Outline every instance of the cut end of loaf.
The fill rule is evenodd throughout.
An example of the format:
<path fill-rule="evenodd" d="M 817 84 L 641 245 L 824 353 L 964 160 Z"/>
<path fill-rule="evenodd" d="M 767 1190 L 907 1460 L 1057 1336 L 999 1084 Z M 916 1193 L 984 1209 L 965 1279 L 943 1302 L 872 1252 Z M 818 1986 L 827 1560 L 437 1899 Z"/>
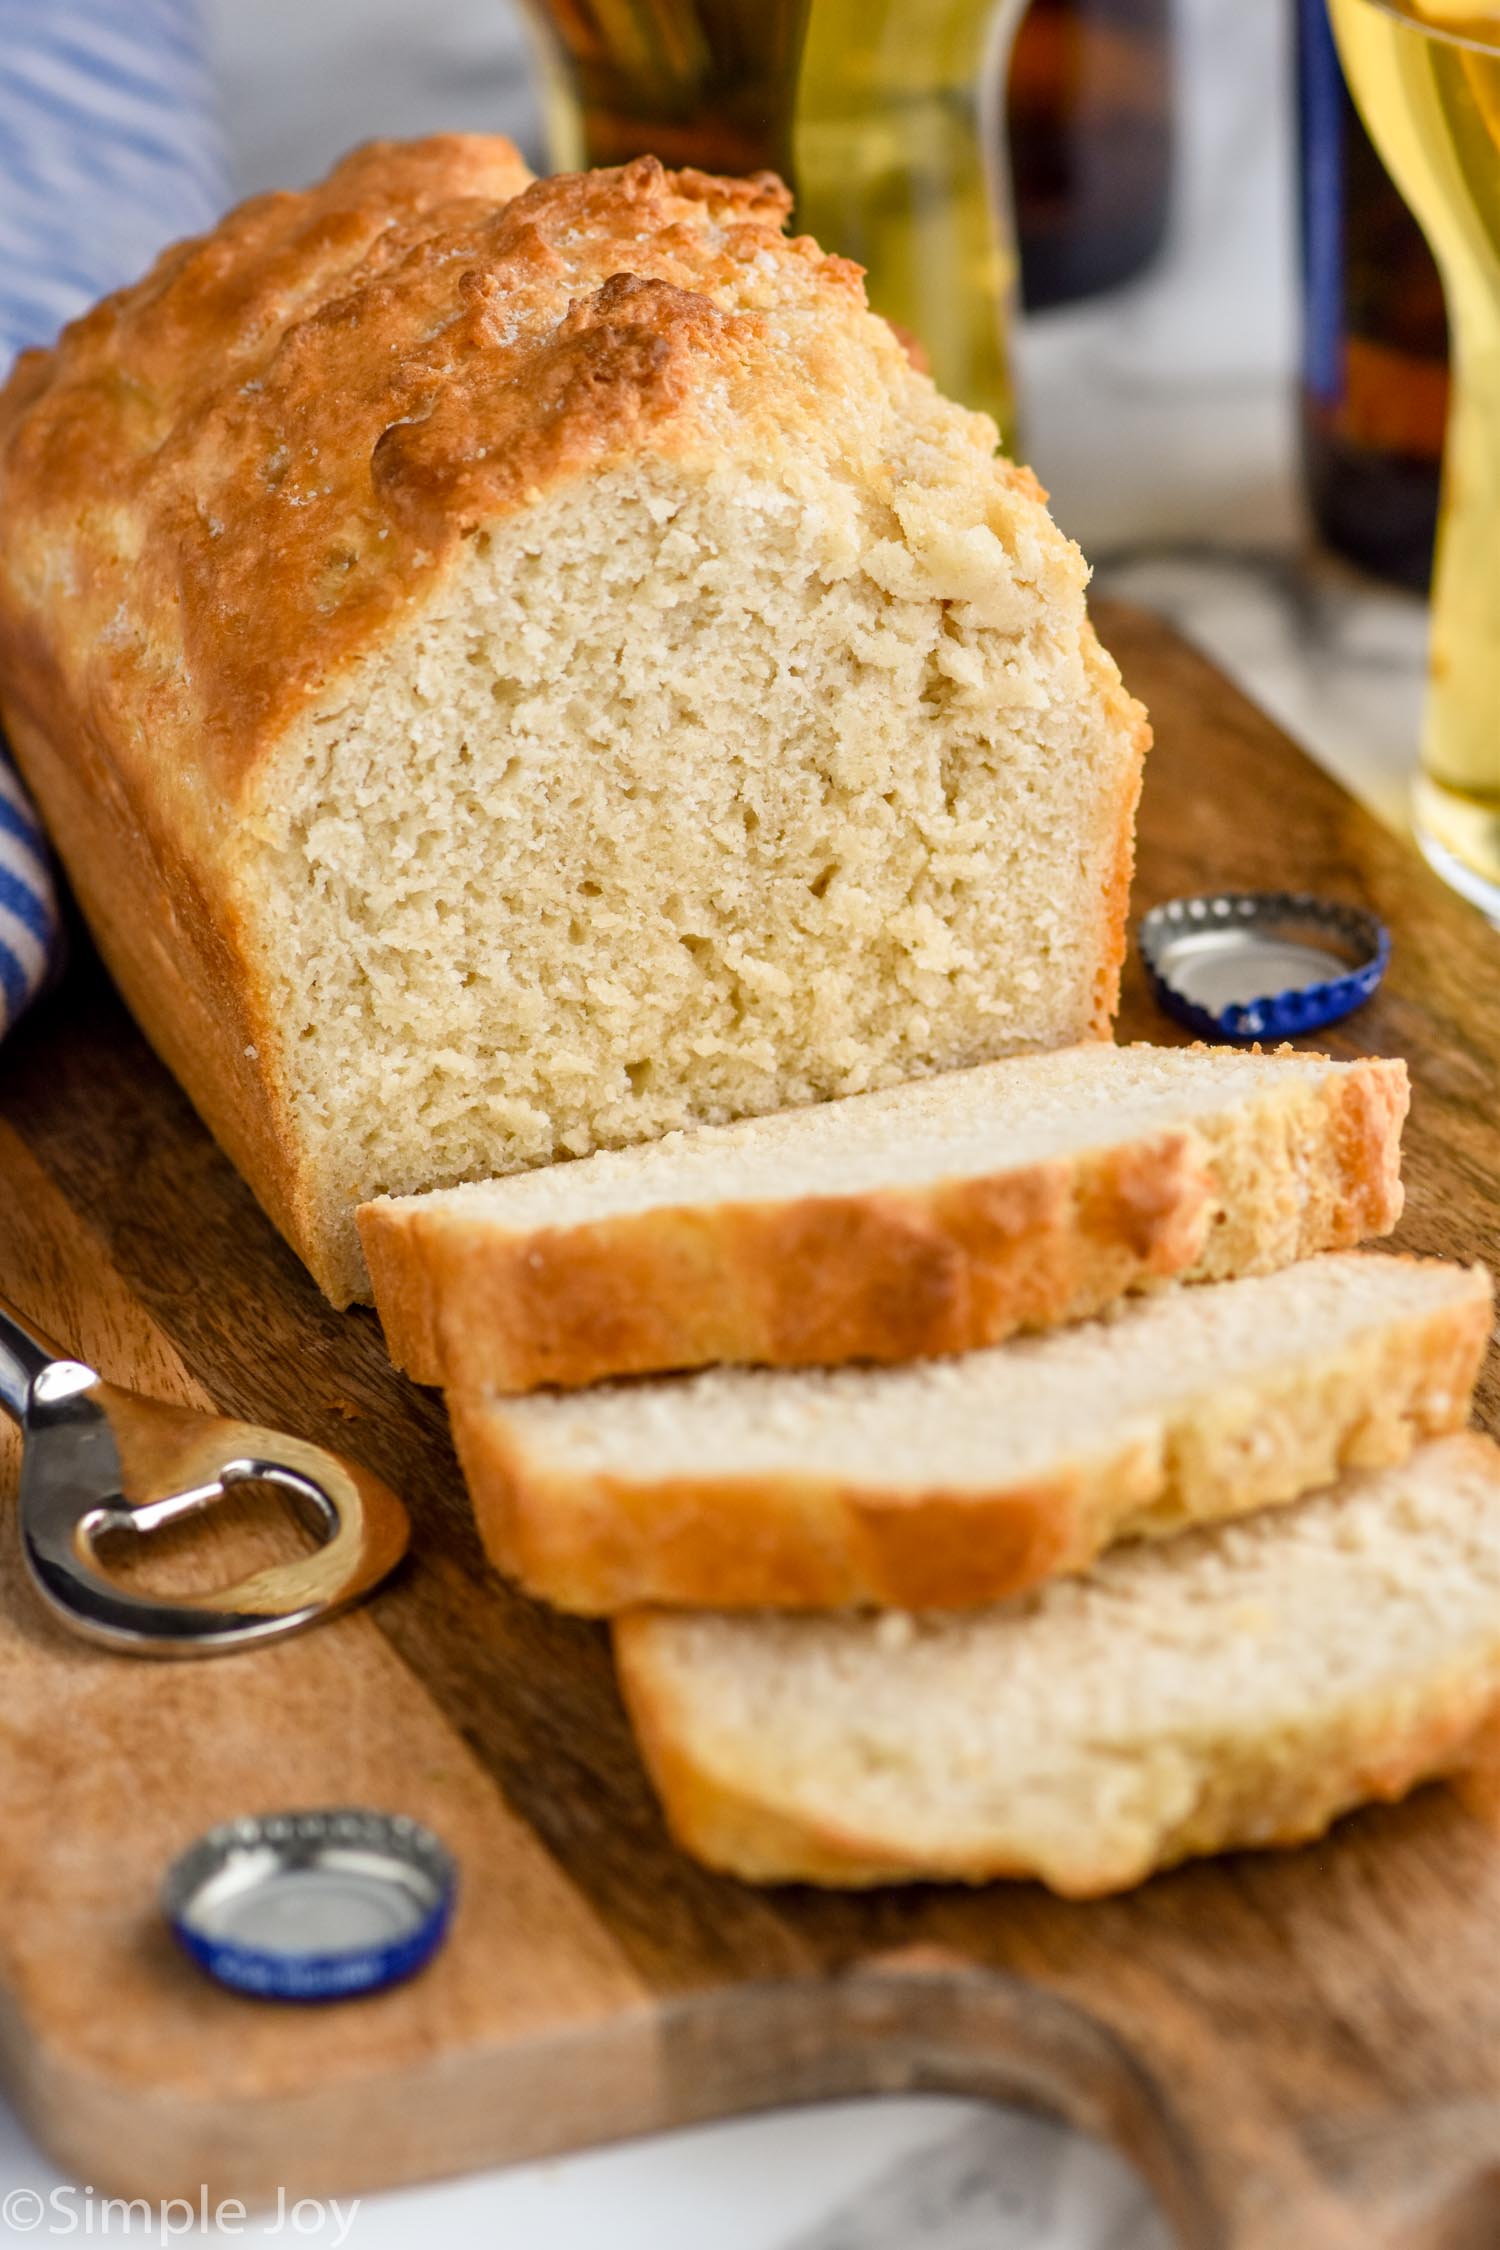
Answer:
<path fill-rule="evenodd" d="M 909 525 L 848 480 L 655 466 L 614 472 L 478 539 L 434 608 L 303 730 L 257 874 L 288 1094 L 310 1155 L 325 1248 L 346 1293 L 364 1293 L 352 1209 L 366 1198 L 541 1165 L 673 1130 L 827 1098 L 1106 1030 L 1114 991 L 1099 980 L 1119 919 L 1100 904 L 1133 805 L 1142 745 L 1134 716 L 1105 669 L 1086 659 L 1072 552 L 991 478 L 990 524 L 936 480 Z"/>

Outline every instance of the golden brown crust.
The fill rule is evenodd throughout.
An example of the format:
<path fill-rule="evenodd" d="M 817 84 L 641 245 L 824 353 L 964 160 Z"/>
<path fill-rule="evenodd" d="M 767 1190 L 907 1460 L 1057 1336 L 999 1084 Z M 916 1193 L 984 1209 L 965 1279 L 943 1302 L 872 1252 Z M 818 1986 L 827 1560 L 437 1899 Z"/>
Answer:
<path fill-rule="evenodd" d="M 1405 1202 L 1400 1174 L 1400 1138 L 1410 1104 L 1410 1087 L 1404 1060 L 1359 1062 L 1329 1093 L 1336 1100 L 1330 1135 L 1339 1167 L 1335 1202 L 1341 1212 L 1344 1231 L 1336 1247 L 1345 1247 L 1371 1235 L 1386 1234 L 1397 1225 Z"/>
<path fill-rule="evenodd" d="M 1049 1471 L 985 1489 L 888 1482 L 866 1487 L 811 1473 L 647 1477 L 562 1469 L 493 1395 L 449 1392 L 454 1439 L 481 1535 L 491 1559 L 533 1595 L 582 1614 L 609 1615 L 640 1606 L 827 1608 L 870 1605 L 920 1610 L 977 1607 L 1086 1566 L 1120 1536 L 1154 1536 L 1292 1501 L 1350 1468 L 1398 1464 L 1420 1440 L 1458 1428 L 1466 1417 L 1492 1324 L 1489 1278 L 1475 1267 L 1465 1294 L 1422 1314 L 1381 1324 L 1313 1363 L 1289 1363 L 1124 1428 L 1109 1449 L 1096 1431 Z"/>
<path fill-rule="evenodd" d="M 1401 1134 L 1411 1099 L 1406 1064 L 1398 1058 L 1360 1058 L 1317 1081 L 1295 1080 L 1268 1094 L 1253 1120 L 1244 1112 L 1199 1120 L 1219 1190 L 1219 1203 L 1203 1256 L 1186 1278 L 1205 1281 L 1270 1269 L 1323 1251 L 1344 1249 L 1394 1228 L 1402 1212 Z"/>
<path fill-rule="evenodd" d="M 1100 644 L 1090 622 L 1084 629 L 1084 664 L 1112 717 L 1122 742 L 1127 745 L 1128 770 L 1120 801 L 1113 846 L 1101 892 L 1100 953 L 1095 992 L 1093 1026 L 1095 1036 L 1108 1039 L 1119 1004 L 1120 979 L 1127 946 L 1128 907 L 1135 863 L 1135 823 L 1146 758 L 1153 741 L 1152 729 L 1144 708 L 1126 693 L 1117 665 Z"/>
<path fill-rule="evenodd" d="M 971 1350 L 1025 1327 L 1051 1325 L 1098 1309 L 1131 1287 L 1184 1270 L 1201 1252 L 1211 1187 L 1190 1134 L 1170 1131 L 1118 1148 L 1028 1165 L 1003 1174 L 896 1191 L 664 1208 L 565 1229 L 513 1234 L 445 1207 L 381 1201 L 360 1209 L 360 1233 L 392 1359 L 419 1381 L 520 1392 L 548 1385 L 574 1388 L 604 1377 L 738 1360 L 785 1366 L 864 1359 L 887 1362 Z"/>
<path fill-rule="evenodd" d="M 63 850 L 99 950 L 157 1052 L 189 1093 L 200 1115 L 249 1181 L 275 1224 L 302 1252 L 325 1288 L 336 1278 L 318 1262 L 315 1223 L 272 1078 L 261 1061 L 274 1055 L 276 1035 L 241 943 L 240 917 L 224 894 L 208 899 L 187 856 L 145 848 L 133 810 L 124 800 L 106 750 L 85 721 L 64 750 L 50 723 L 38 721 L 13 669 L 3 699 L 6 733 L 45 813 L 49 833 Z"/>

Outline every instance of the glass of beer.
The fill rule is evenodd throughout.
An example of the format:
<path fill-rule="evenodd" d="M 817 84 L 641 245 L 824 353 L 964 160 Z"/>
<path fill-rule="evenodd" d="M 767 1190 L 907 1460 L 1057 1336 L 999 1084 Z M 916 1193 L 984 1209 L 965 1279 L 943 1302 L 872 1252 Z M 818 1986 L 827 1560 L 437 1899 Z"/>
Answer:
<path fill-rule="evenodd" d="M 1444 877 L 1496 918 L 1500 918 L 1500 0 L 1329 0 L 1347 78 L 1372 137 L 1427 236 L 1442 274 L 1449 315 L 1454 384 L 1445 454 L 1434 585 L 1429 687 L 1413 810 L 1418 839 Z"/>
<path fill-rule="evenodd" d="M 1019 274 L 1003 129 L 1005 68 L 1021 0 L 813 0 L 797 94 L 792 181 L 797 199 L 793 224 L 865 267 L 871 304 L 915 343 L 942 390 L 993 417 L 1007 446 L 1014 440 L 1014 404 L 1009 349 Z"/>
<path fill-rule="evenodd" d="M 558 168 L 617 163 L 651 152 L 668 164 L 736 174 L 769 167 L 782 175 L 796 194 L 795 226 L 866 267 L 870 301 L 919 349 L 943 390 L 994 417 L 1006 443 L 1014 433 L 1008 342 L 1017 271 L 998 117 L 1005 55 L 1022 0 L 523 0 L 540 49 L 549 153 Z"/>
<path fill-rule="evenodd" d="M 794 98 L 810 0 L 523 0 L 538 43 L 549 154 L 557 169 L 615 165 L 649 152 L 671 166 L 734 174 L 790 169 Z"/>

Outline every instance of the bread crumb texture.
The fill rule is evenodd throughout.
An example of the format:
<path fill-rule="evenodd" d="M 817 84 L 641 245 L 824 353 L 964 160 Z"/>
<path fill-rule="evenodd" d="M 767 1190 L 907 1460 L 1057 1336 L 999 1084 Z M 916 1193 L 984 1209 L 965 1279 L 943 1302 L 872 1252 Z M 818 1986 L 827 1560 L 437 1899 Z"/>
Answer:
<path fill-rule="evenodd" d="M 1103 1033 L 1115 1001 L 1144 722 L 1086 625 L 1083 558 L 1051 523 L 1032 477 L 995 454 L 993 426 L 941 398 L 866 307 L 857 269 L 782 231 L 789 201 L 777 182 L 667 173 L 655 162 L 534 182 L 504 141 L 451 138 L 359 150 L 314 190 L 256 198 L 19 365 L 0 401 L 0 700 L 91 918 L 136 1011 L 331 1295 L 364 1291 L 352 1211 L 363 1198 L 448 1184 Z M 92 805 L 103 805 L 154 914 L 155 952 L 113 920 Z"/>
<path fill-rule="evenodd" d="M 1119 1889 L 1192 1854 L 1305 1840 L 1358 1802 L 1394 1796 L 1459 1762 L 1500 1699 L 1500 1455 L 1490 1440 L 1466 1434 L 1433 1440 L 1402 1466 L 1360 1473 L 1295 1506 L 1107 1554 L 1091 1571 L 983 1611 L 914 1618 L 909 1635 L 865 1617 L 639 1613 L 616 1627 L 622 1678 L 648 1757 L 681 1840 L 712 1862 L 753 1878 L 846 1882 L 1030 1874 L 1076 1896 Z"/>

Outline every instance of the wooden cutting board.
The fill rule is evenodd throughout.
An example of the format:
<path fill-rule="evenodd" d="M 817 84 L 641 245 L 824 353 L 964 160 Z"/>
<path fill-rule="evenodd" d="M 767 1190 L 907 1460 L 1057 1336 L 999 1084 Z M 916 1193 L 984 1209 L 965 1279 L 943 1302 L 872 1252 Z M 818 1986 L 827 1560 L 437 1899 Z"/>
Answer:
<path fill-rule="evenodd" d="M 365 1611 L 271 1650 L 198 1664 L 151 1664 L 94 1651 L 58 1632 L 19 1581 L 13 1542 L 0 1542 L 0 2056 L 7 2090 L 53 2156 L 104 2194 L 268 2197 L 349 2193 L 780 2102 L 922 2087 L 1024 2099 L 1113 2138 L 1145 2169 L 1193 2250 L 1491 2250 L 1500 2240 L 1500 1781 L 1482 1776 L 1349 1821 L 1316 1849 L 1195 1866 L 1114 1903 L 1069 1906 L 1025 1886 L 843 1896 L 755 1892 L 692 1866 L 667 1841 L 616 1699 L 604 1633 L 526 1603 L 484 1566 L 436 1402 L 391 1372 L 372 1316 L 330 1312 L 147 1050 L 82 947 L 70 978 L 0 1055 L 0 1276 L 16 1300 L 115 1379 L 286 1427 L 357 1454 L 411 1500 L 415 1556 Z M 1145 794 L 1136 907 L 1205 885 L 1295 886 L 1371 902 L 1397 932 L 1387 989 L 1332 1045 L 1407 1056 L 1415 1079 L 1404 1246 L 1466 1257 L 1495 1252 L 1500 1143 L 1500 941 L 1167 627 L 1111 608 L 1100 624 L 1159 729 Z M 249 1810 L 343 1800 L 404 1809 L 432 1823 L 458 1853 L 465 1886 L 452 1942 L 428 1972 L 404 1990 L 322 2009 L 284 2009 L 221 1993 L 175 1955 L 154 1903 L 165 1863 L 209 1823 Z M 250 1517 L 224 1528 L 208 1570 L 200 1547 L 162 1548 L 151 1583 L 203 1585 L 294 1535 Z M 1132 965 L 1122 1033 L 1170 1040 Z M 1482 1414 L 1497 1426 L 1500 1386 L 1492 1353 Z"/>

